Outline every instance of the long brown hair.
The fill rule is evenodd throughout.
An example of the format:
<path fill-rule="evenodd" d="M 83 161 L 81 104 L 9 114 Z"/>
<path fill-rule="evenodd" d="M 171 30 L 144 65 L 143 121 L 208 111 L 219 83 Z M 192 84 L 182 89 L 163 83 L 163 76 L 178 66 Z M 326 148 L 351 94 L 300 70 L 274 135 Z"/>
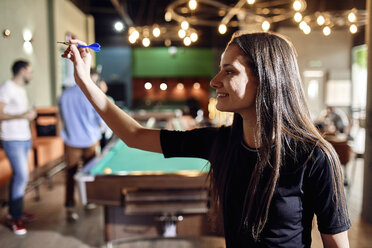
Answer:
<path fill-rule="evenodd" d="M 297 63 L 296 53 L 291 43 L 285 38 L 277 34 L 269 33 L 236 33 L 227 46 L 236 45 L 243 51 L 258 80 L 258 87 L 256 97 L 257 132 L 256 143 L 260 145 L 257 162 L 250 180 L 245 196 L 241 223 L 242 227 L 250 229 L 253 238 L 257 240 L 267 221 L 269 209 L 280 174 L 280 169 L 285 154 L 294 153 L 292 148 L 300 145 L 308 147 L 309 160 L 315 147 L 319 147 L 324 151 L 332 171 L 332 177 L 334 196 L 340 214 L 347 215 L 345 199 L 343 192 L 343 178 L 339 159 L 334 149 L 319 133 L 311 120 L 305 99 Z M 215 149 L 211 159 L 211 169 L 210 174 L 213 194 L 217 204 L 223 205 L 226 198 L 226 193 L 232 179 L 228 177 L 229 162 L 234 157 L 234 153 L 241 139 L 243 122 L 239 114 L 235 114 L 228 143 L 223 154 Z M 262 179 L 264 170 L 270 170 L 268 178 Z M 254 208 L 253 203 L 263 207 Z M 261 194 L 256 194 L 259 188 Z"/>

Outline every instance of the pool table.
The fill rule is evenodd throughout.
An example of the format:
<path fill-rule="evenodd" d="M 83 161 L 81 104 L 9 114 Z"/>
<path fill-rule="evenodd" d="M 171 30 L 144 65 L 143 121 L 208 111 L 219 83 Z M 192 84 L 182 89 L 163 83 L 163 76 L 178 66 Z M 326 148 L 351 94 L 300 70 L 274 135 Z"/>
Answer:
<path fill-rule="evenodd" d="M 118 239 L 129 238 L 184 235 L 212 235 L 207 216 L 210 205 L 209 186 L 207 175 L 209 168 L 208 161 L 196 158 L 173 158 L 165 159 L 162 154 L 149 152 L 130 148 L 122 141 L 116 139 L 109 144 L 102 153 L 102 155 L 91 160 L 75 177 L 79 187 L 79 191 L 82 203 L 96 203 L 104 206 L 105 231 L 105 239 L 107 243 Z M 172 224 L 170 229 L 168 223 Z"/>

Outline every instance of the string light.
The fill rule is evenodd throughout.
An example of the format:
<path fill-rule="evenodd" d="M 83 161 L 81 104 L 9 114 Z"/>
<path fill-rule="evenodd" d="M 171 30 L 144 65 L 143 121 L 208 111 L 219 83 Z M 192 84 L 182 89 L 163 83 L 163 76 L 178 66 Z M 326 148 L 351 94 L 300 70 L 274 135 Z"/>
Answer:
<path fill-rule="evenodd" d="M 164 91 L 167 89 L 167 84 L 165 83 L 161 83 L 160 85 L 160 89 Z"/>
<path fill-rule="evenodd" d="M 190 38 L 192 42 L 196 42 L 198 40 L 198 36 L 197 33 L 193 32 L 192 34 L 191 32 Z"/>
<path fill-rule="evenodd" d="M 178 32 L 178 36 L 182 39 L 186 36 L 186 31 L 184 29 L 180 29 Z"/>
<path fill-rule="evenodd" d="M 293 9 L 296 11 L 300 11 L 301 10 L 303 6 L 302 7 L 302 2 L 298 0 L 297 0 L 293 2 Z"/>
<path fill-rule="evenodd" d="M 183 21 L 181 24 L 181 28 L 185 30 L 187 30 L 189 27 L 189 23 L 187 21 Z"/>
<path fill-rule="evenodd" d="M 270 23 L 268 21 L 264 21 L 262 24 L 262 28 L 264 32 L 265 30 L 265 32 L 269 30 L 270 28 Z"/>
<path fill-rule="evenodd" d="M 352 24 L 349 29 L 352 34 L 355 34 L 358 30 L 357 26 L 354 24 Z"/>
<path fill-rule="evenodd" d="M 299 28 L 306 34 L 310 34 L 313 29 L 322 29 L 325 36 L 331 35 L 331 29 L 344 29 L 348 28 L 351 33 L 358 32 L 358 28 L 366 24 L 367 12 L 363 10 L 352 9 L 317 12 L 304 15 L 307 5 L 306 0 L 282 0 L 278 1 L 262 0 L 258 2 L 254 0 L 238 0 L 234 6 L 228 5 L 222 1 L 200 0 L 176 0 L 171 2 L 166 8 L 164 19 L 168 22 L 173 21 L 179 24 L 168 23 L 163 25 L 152 24 L 148 26 L 130 27 L 128 33 L 128 39 L 129 43 L 134 44 L 141 39 L 143 46 L 149 46 L 151 42 L 163 41 L 165 46 L 170 46 L 174 42 L 176 32 L 178 36 L 187 47 L 199 39 L 197 30 L 192 26 L 211 26 L 218 27 L 218 32 L 222 35 L 227 32 L 227 27 L 232 28 L 248 29 L 260 25 L 263 31 L 269 31 L 272 25 L 293 18 L 294 22 L 298 23 Z M 203 4 L 203 11 L 194 11 L 200 4 Z"/>
<path fill-rule="evenodd" d="M 317 23 L 320 27 L 321 26 L 325 23 L 325 18 L 321 15 L 320 14 L 317 18 Z"/>
<path fill-rule="evenodd" d="M 170 22 L 172 20 L 172 16 L 171 12 L 167 11 L 165 14 L 164 19 L 165 17 L 165 21 Z"/>
<path fill-rule="evenodd" d="M 348 18 L 349 22 L 355 22 L 356 20 L 356 16 L 354 12 L 350 12 L 348 15 Z"/>
<path fill-rule="evenodd" d="M 159 28 L 160 27 L 155 27 L 153 30 L 153 36 L 155 37 L 159 37 L 161 32 Z"/>
<path fill-rule="evenodd" d="M 184 85 L 182 83 L 178 83 L 176 87 L 177 87 L 178 90 L 183 90 L 184 89 Z"/>
<path fill-rule="evenodd" d="M 296 12 L 296 14 L 294 15 L 294 19 L 298 24 L 302 19 L 302 14 L 300 12 Z"/>
<path fill-rule="evenodd" d="M 144 86 L 144 87 L 146 90 L 150 90 L 152 88 L 152 84 L 150 82 L 146 82 Z"/>
<path fill-rule="evenodd" d="M 225 34 L 227 30 L 227 28 L 225 24 L 220 24 L 218 28 L 219 33 L 221 34 Z"/>
<path fill-rule="evenodd" d="M 325 36 L 329 36 L 331 34 L 331 30 L 330 27 L 326 26 L 323 28 L 323 33 Z"/>
<path fill-rule="evenodd" d="M 148 39 L 147 37 L 143 39 L 142 42 L 142 43 L 144 47 L 148 47 L 150 44 L 151 43 L 149 37 Z"/>
<path fill-rule="evenodd" d="M 190 9 L 191 10 L 195 10 L 197 7 L 197 1 L 195 0 L 190 0 L 188 4 Z"/>
<path fill-rule="evenodd" d="M 185 37 L 183 41 L 186 46 L 189 46 L 191 44 L 191 40 L 190 37 Z"/>

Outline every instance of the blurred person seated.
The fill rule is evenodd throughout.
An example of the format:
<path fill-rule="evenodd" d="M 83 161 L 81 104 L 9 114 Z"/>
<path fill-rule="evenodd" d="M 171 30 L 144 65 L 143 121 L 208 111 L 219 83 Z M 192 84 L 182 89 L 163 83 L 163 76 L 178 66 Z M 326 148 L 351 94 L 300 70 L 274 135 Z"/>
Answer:
<path fill-rule="evenodd" d="M 330 106 L 327 106 L 325 111 L 321 115 L 320 119 L 317 121 L 316 125 L 321 133 L 329 135 L 344 134 L 348 136 L 350 131 L 350 123 L 347 114 L 341 109 Z"/>

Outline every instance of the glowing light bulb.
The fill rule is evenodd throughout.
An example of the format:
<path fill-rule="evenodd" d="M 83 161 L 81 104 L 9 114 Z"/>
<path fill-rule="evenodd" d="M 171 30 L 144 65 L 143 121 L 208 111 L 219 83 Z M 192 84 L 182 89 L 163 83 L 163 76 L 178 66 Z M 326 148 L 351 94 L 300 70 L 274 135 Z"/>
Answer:
<path fill-rule="evenodd" d="M 225 24 L 220 24 L 218 28 L 219 33 L 221 34 L 225 34 L 227 30 L 227 28 Z"/>
<path fill-rule="evenodd" d="M 119 32 L 123 31 L 124 27 L 124 24 L 120 21 L 116 22 L 114 25 L 114 29 L 118 32 Z"/>
<path fill-rule="evenodd" d="M 199 82 L 195 82 L 193 85 L 193 88 L 197 90 L 198 89 L 200 89 L 200 83 Z"/>
<path fill-rule="evenodd" d="M 325 18 L 321 15 L 320 14 L 317 18 L 317 22 L 319 26 L 323 25 L 325 22 Z"/>
<path fill-rule="evenodd" d="M 135 43 L 137 39 L 132 35 L 131 34 L 128 38 L 128 39 L 131 44 L 134 44 Z"/>
<path fill-rule="evenodd" d="M 355 34 L 358 30 L 357 26 L 354 24 L 352 24 L 349 29 L 352 34 Z"/>
<path fill-rule="evenodd" d="M 305 21 L 301 21 L 299 25 L 299 28 L 302 30 L 304 30 L 305 27 L 308 26 L 306 22 Z"/>
<path fill-rule="evenodd" d="M 144 47 L 148 47 L 150 44 L 151 43 L 149 38 L 144 38 L 142 41 L 142 43 Z"/>
<path fill-rule="evenodd" d="M 153 32 L 152 32 L 154 37 L 159 37 L 160 35 L 160 29 L 157 27 L 156 26 L 153 30 Z"/>
<path fill-rule="evenodd" d="M 144 87 L 146 90 L 150 90 L 152 88 L 152 84 L 150 82 L 146 82 L 144 86 Z"/>
<path fill-rule="evenodd" d="M 307 25 L 303 30 L 304 34 L 307 34 L 305 35 L 310 34 L 311 30 L 310 26 Z"/>
<path fill-rule="evenodd" d="M 187 30 L 189 27 L 189 23 L 186 21 L 182 21 L 181 26 L 182 29 Z"/>
<path fill-rule="evenodd" d="M 172 20 L 172 16 L 171 12 L 167 11 L 165 14 L 164 19 L 165 17 L 165 21 L 170 22 Z"/>
<path fill-rule="evenodd" d="M 263 31 L 268 31 L 270 28 L 270 23 L 268 21 L 264 21 L 262 24 L 262 27 Z"/>
<path fill-rule="evenodd" d="M 191 40 L 190 37 L 185 37 L 183 41 L 186 46 L 189 46 L 191 44 Z"/>
<path fill-rule="evenodd" d="M 192 42 L 196 42 L 198 39 L 198 34 L 194 32 L 190 35 L 190 38 Z"/>
<path fill-rule="evenodd" d="M 297 0 L 293 2 L 293 9 L 296 11 L 300 11 L 302 8 L 302 2 L 298 0 Z"/>
<path fill-rule="evenodd" d="M 349 22 L 355 22 L 356 20 L 356 16 L 354 12 L 350 12 L 348 15 L 348 18 Z"/>
<path fill-rule="evenodd" d="M 294 16 L 294 20 L 298 23 L 302 20 L 302 14 L 298 12 L 296 12 Z"/>
<path fill-rule="evenodd" d="M 178 35 L 181 39 L 185 37 L 186 35 L 186 34 L 185 30 L 181 29 L 178 31 Z"/>
<path fill-rule="evenodd" d="M 178 90 L 183 90 L 184 89 L 184 85 L 182 83 L 178 83 L 176 87 L 177 87 Z"/>
<path fill-rule="evenodd" d="M 167 84 L 165 83 L 161 83 L 160 85 L 160 89 L 164 91 L 167 89 Z"/>
<path fill-rule="evenodd" d="M 195 10 L 197 7 L 197 1 L 195 0 L 190 0 L 188 4 L 190 9 L 191 10 Z"/>
<path fill-rule="evenodd" d="M 255 0 L 247 0 L 247 3 L 251 5 L 255 3 Z"/>
<path fill-rule="evenodd" d="M 139 32 L 136 30 L 134 30 L 131 35 L 135 38 L 133 39 L 138 39 L 139 37 Z"/>
<path fill-rule="evenodd" d="M 325 36 L 329 36 L 331 34 L 331 30 L 330 27 L 327 26 L 323 28 L 323 33 Z"/>

